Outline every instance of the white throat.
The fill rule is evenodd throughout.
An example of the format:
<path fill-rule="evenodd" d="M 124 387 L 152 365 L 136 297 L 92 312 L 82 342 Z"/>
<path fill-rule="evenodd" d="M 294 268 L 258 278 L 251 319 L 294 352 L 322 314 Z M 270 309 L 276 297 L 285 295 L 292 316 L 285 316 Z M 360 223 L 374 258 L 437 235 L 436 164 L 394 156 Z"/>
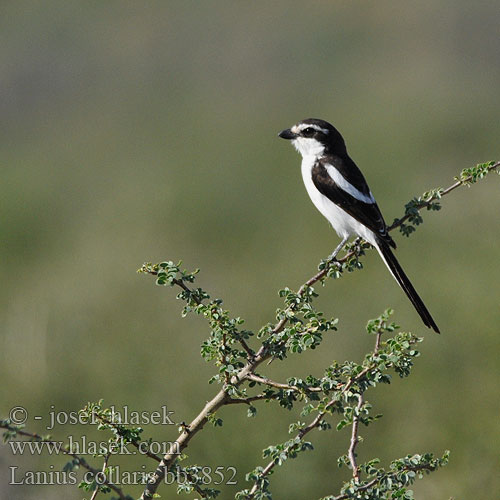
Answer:
<path fill-rule="evenodd" d="M 308 157 L 312 157 L 317 158 L 323 156 L 325 146 L 315 139 L 311 138 L 297 137 L 291 141 L 296 150 L 301 154 L 303 158 Z"/>

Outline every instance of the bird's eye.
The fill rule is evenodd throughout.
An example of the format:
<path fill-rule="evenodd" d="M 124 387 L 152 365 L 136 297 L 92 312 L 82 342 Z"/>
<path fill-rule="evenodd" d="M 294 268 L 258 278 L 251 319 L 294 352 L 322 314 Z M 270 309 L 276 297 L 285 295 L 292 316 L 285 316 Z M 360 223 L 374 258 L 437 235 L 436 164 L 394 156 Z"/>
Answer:
<path fill-rule="evenodd" d="M 310 137 L 314 134 L 315 130 L 314 128 L 310 127 L 303 129 L 302 134 L 306 137 Z"/>

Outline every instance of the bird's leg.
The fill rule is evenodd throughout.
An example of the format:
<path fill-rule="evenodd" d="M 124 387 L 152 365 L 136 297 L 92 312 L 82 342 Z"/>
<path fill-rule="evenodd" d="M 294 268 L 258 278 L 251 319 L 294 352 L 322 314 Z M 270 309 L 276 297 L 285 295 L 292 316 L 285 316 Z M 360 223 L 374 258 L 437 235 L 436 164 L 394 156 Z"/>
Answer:
<path fill-rule="evenodd" d="M 328 258 L 329 261 L 333 261 L 336 260 L 336 257 L 340 251 L 344 246 L 347 242 L 349 238 L 349 236 L 345 236 L 341 242 L 335 249 L 334 251 Z"/>
<path fill-rule="evenodd" d="M 357 237 L 353 244 L 353 245 L 355 248 L 357 255 L 361 249 L 361 242 L 363 241 L 361 237 Z"/>

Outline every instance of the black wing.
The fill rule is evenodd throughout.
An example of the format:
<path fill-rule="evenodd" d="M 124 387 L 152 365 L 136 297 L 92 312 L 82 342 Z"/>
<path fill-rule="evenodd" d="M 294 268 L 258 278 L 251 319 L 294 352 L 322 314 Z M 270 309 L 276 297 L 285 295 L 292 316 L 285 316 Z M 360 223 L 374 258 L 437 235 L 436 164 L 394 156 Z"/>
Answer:
<path fill-rule="evenodd" d="M 396 245 L 388 233 L 386 224 L 376 202 L 371 203 L 367 203 L 355 197 L 340 187 L 332 178 L 329 174 L 325 166 L 328 162 L 324 160 L 317 163 L 313 168 L 311 173 L 313 182 L 317 189 L 325 196 L 362 224 L 369 228 L 383 240 L 395 248 Z M 366 196 L 370 196 L 370 192 L 365 180 L 356 165 L 352 162 L 354 169 L 350 166 L 350 178 L 346 179 L 350 184 L 350 181 L 355 180 L 352 184 L 356 189 Z M 333 168 L 336 168 L 336 166 L 331 161 Z M 336 169 L 341 173 L 341 169 Z"/>

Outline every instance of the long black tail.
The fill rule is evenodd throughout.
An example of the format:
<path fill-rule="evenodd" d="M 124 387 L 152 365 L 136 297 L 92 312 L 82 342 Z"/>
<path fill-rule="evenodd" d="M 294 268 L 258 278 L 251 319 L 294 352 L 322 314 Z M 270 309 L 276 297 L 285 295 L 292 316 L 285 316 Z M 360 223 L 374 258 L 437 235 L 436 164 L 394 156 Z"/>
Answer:
<path fill-rule="evenodd" d="M 440 333 L 439 329 L 426 307 L 401 267 L 392 251 L 387 243 L 382 241 L 377 245 L 377 249 L 391 273 L 410 300 L 426 326 L 433 329 L 435 332 Z"/>

